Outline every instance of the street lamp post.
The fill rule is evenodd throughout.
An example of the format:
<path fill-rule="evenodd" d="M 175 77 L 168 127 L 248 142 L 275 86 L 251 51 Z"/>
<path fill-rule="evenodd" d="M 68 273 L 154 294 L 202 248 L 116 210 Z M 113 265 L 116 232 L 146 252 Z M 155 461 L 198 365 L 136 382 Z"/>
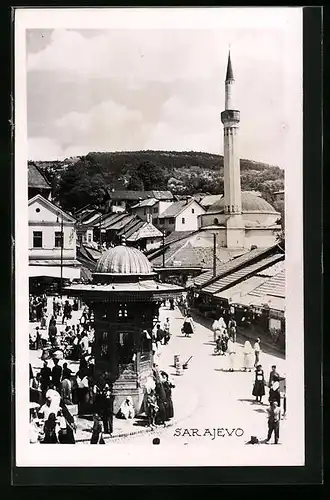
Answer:
<path fill-rule="evenodd" d="M 64 242 L 63 223 L 63 215 L 59 214 L 61 218 L 61 242 L 60 261 L 60 296 L 62 300 L 63 282 L 63 250 Z M 57 223 L 58 221 L 58 215 L 57 217 Z"/>
<path fill-rule="evenodd" d="M 165 234 L 166 234 L 164 230 L 163 232 L 163 250 L 162 254 L 163 268 L 165 268 Z"/>

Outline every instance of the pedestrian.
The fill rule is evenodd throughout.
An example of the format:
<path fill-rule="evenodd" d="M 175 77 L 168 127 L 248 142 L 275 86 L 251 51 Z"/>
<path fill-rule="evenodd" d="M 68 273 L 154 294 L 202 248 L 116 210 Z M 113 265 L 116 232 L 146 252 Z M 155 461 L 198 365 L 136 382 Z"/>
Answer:
<path fill-rule="evenodd" d="M 101 393 L 100 398 L 100 410 L 104 428 L 104 433 L 112 435 L 113 431 L 113 395 L 109 384 L 106 383 Z"/>
<path fill-rule="evenodd" d="M 52 371 L 48 365 L 47 359 L 46 361 L 45 359 L 43 366 L 40 371 L 41 381 L 41 390 L 44 397 L 46 393 L 50 386 L 52 374 Z"/>
<path fill-rule="evenodd" d="M 39 328 L 37 325 L 36 330 L 36 350 L 42 349 L 41 348 L 42 344 L 41 339 L 41 333 Z"/>
<path fill-rule="evenodd" d="M 280 407 L 281 402 L 280 387 L 279 381 L 273 381 L 269 389 L 269 403 L 271 404 L 272 402 L 276 401 L 279 407 Z"/>
<path fill-rule="evenodd" d="M 57 392 L 59 393 L 62 391 L 61 390 L 62 368 L 60 364 L 58 359 L 54 358 L 53 360 L 54 364 L 54 366 L 52 370 L 52 382 L 53 386 L 55 386 Z"/>
<path fill-rule="evenodd" d="M 101 418 L 98 414 L 94 414 L 93 417 L 93 425 L 92 434 L 90 442 L 90 444 L 105 444 L 105 442 L 103 436 L 103 425 L 101 419 Z"/>
<path fill-rule="evenodd" d="M 222 354 L 225 355 L 227 351 L 228 347 L 228 343 L 229 337 L 228 338 L 227 330 L 225 330 L 222 332 L 221 341 L 221 346 Z"/>
<path fill-rule="evenodd" d="M 212 325 L 213 337 L 214 342 L 216 342 L 219 335 L 219 332 L 221 332 L 221 328 L 220 323 L 218 319 L 215 319 Z"/>
<path fill-rule="evenodd" d="M 165 333 L 164 340 L 164 344 L 167 345 L 170 339 L 170 319 L 167 317 L 164 323 L 163 329 Z"/>
<path fill-rule="evenodd" d="M 148 423 L 148 426 L 152 428 L 155 427 L 155 418 L 158 411 L 158 408 L 156 395 L 154 390 L 150 389 L 146 396 L 146 411 Z"/>
<path fill-rule="evenodd" d="M 262 398 L 265 394 L 265 385 L 264 372 L 261 365 L 256 366 L 255 375 L 255 380 L 253 388 L 252 395 L 256 397 L 256 402 L 258 402 L 262 403 Z"/>
<path fill-rule="evenodd" d="M 254 366 L 257 367 L 259 363 L 260 359 L 260 354 L 261 350 L 260 345 L 260 338 L 257 338 L 255 343 L 254 345 L 254 349 L 255 359 Z"/>
<path fill-rule="evenodd" d="M 237 344 L 230 339 L 232 338 L 229 338 L 228 341 L 227 348 L 229 356 L 229 370 L 230 372 L 234 372 L 236 367 L 237 346 Z"/>
<path fill-rule="evenodd" d="M 228 326 L 229 336 L 232 338 L 233 342 L 236 342 L 237 330 L 237 325 L 235 320 L 233 319 L 235 318 L 230 318 L 229 323 L 228 321 Z"/>
<path fill-rule="evenodd" d="M 75 444 L 75 437 L 74 435 L 75 427 L 73 418 L 69 412 L 64 412 L 61 407 L 58 413 L 59 426 L 58 439 L 60 444 Z M 68 419 L 68 414 L 72 418 Z"/>
<path fill-rule="evenodd" d="M 253 349 L 249 340 L 247 340 L 244 345 L 243 351 L 244 361 L 243 360 L 244 366 L 244 371 L 249 371 L 250 373 L 253 367 L 254 363 Z"/>
<path fill-rule="evenodd" d="M 170 310 L 174 310 L 174 299 L 172 298 L 169 299 L 170 306 Z"/>
<path fill-rule="evenodd" d="M 269 379 L 268 386 L 271 387 L 273 381 L 274 382 L 279 382 L 280 378 L 280 376 L 276 369 L 276 365 L 272 365 L 271 370 L 269 377 Z"/>
<path fill-rule="evenodd" d="M 58 430 L 58 428 L 57 430 L 58 424 L 55 413 L 50 413 L 44 425 L 44 438 L 42 442 L 44 444 L 57 444 L 59 443 L 57 434 Z"/>
<path fill-rule="evenodd" d="M 57 331 L 56 323 L 54 324 L 55 319 L 53 316 L 50 321 L 48 331 L 49 339 L 53 345 L 55 344 L 55 340 L 58 332 Z"/>
<path fill-rule="evenodd" d="M 194 323 L 190 313 L 188 313 L 184 319 L 182 330 L 183 332 L 185 337 L 190 337 L 190 335 L 194 333 Z"/>
<path fill-rule="evenodd" d="M 273 401 L 270 406 L 267 410 L 268 418 L 268 433 L 266 441 L 267 444 L 270 440 L 273 432 L 274 432 L 274 443 L 278 445 L 279 435 L 279 431 L 281 415 L 281 411 L 276 401 Z"/>
<path fill-rule="evenodd" d="M 85 358 L 81 358 L 79 369 L 76 375 L 77 387 L 76 391 L 77 391 L 78 412 L 78 416 L 81 416 L 87 414 L 89 406 L 89 372 L 87 363 Z"/>
<path fill-rule="evenodd" d="M 169 377 L 167 373 L 163 371 L 161 371 L 162 382 L 165 394 L 166 400 L 165 412 L 166 416 L 166 421 L 167 421 L 174 417 L 174 411 L 172 397 L 172 389 L 176 387 L 169 381 Z"/>
<path fill-rule="evenodd" d="M 64 362 L 62 371 L 61 390 L 61 397 L 65 404 L 67 404 L 71 405 L 72 403 L 72 385 L 71 380 L 72 374 L 72 370 L 68 368 L 67 363 L 65 363 Z"/>
<path fill-rule="evenodd" d="M 40 371 L 37 375 L 30 380 L 30 401 L 39 404 L 39 406 L 41 406 L 43 400 L 41 382 L 41 376 Z"/>
<path fill-rule="evenodd" d="M 66 300 L 63 309 L 62 324 L 64 324 L 64 321 L 67 319 L 71 319 L 72 307 L 68 300 Z"/>
<path fill-rule="evenodd" d="M 43 309 L 42 303 L 41 300 L 38 300 L 36 304 L 36 318 L 37 322 L 41 322 L 42 315 Z"/>
<path fill-rule="evenodd" d="M 135 412 L 132 399 L 129 395 L 122 403 L 118 412 L 117 417 L 117 418 L 128 419 L 133 419 L 135 416 Z"/>
<path fill-rule="evenodd" d="M 45 308 L 43 308 L 42 312 L 40 328 L 43 329 L 47 328 L 46 327 L 47 321 L 47 309 Z"/>

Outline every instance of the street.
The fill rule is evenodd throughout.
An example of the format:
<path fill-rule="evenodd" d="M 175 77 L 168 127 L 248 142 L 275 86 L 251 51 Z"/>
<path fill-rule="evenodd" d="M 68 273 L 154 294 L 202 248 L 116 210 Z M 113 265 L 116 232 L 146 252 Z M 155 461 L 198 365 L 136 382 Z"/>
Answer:
<path fill-rule="evenodd" d="M 157 436 L 168 443 L 188 445 L 194 440 L 194 445 L 205 445 L 205 441 L 218 444 L 223 440 L 244 444 L 253 436 L 257 436 L 259 440 L 265 439 L 267 432 L 266 410 L 268 405 L 268 388 L 261 404 L 256 404 L 252 395 L 254 372 L 242 372 L 243 362 L 242 343 L 238 350 L 236 372 L 228 372 L 229 364 L 228 356 L 214 355 L 213 332 L 195 319 L 195 333 L 189 338 L 183 336 L 181 332 L 183 317 L 179 309 L 171 310 L 161 307 L 160 314 L 161 323 L 169 316 L 171 325 L 171 339 L 168 345 L 162 346 L 160 355 L 156 362 L 160 368 L 168 373 L 175 387 L 172 392 L 174 411 L 173 425 L 163 428 L 158 428 L 151 432 L 135 425 L 130 421 L 124 421 L 114 418 L 114 437 L 106 439 L 107 443 L 111 441 L 117 443 L 129 441 L 134 443 L 148 444 Z M 267 382 L 272 363 L 276 365 L 280 374 L 285 374 L 285 360 L 273 354 L 266 354 L 262 352 L 260 358 Z M 89 443 L 92 422 L 84 420 L 78 425 L 77 442 Z M 174 367 L 174 355 L 179 355 L 182 363 L 192 356 L 187 369 L 182 371 L 182 375 L 178 376 Z M 41 351 L 30 351 L 30 361 L 34 369 L 42 366 Z M 286 419 L 281 421 L 280 442 L 285 441 L 285 429 Z M 73 312 L 72 322 L 77 323 L 82 311 Z M 68 363 L 75 372 L 78 368 L 77 363 Z M 30 329 L 37 325 L 31 322 Z M 51 303 L 47 308 L 51 311 Z"/>

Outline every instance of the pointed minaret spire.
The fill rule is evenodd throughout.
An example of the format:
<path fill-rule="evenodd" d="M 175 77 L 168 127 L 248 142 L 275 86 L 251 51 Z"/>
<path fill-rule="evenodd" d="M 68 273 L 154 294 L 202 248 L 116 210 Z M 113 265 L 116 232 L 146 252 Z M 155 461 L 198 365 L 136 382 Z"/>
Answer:
<path fill-rule="evenodd" d="M 233 72 L 232 67 L 230 52 L 230 50 L 229 49 L 228 58 L 227 68 L 226 77 L 226 82 L 232 80 L 234 80 Z"/>

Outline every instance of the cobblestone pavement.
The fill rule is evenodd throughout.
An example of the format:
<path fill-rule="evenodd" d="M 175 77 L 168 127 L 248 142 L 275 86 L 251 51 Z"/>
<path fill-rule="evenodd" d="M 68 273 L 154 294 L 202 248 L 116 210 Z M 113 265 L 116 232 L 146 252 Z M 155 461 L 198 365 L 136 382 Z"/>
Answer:
<path fill-rule="evenodd" d="M 107 443 L 130 442 L 144 444 L 151 443 L 155 436 L 169 443 L 189 445 L 192 439 L 199 444 L 207 442 L 219 445 L 219 440 L 230 440 L 231 445 L 242 444 L 248 441 L 253 434 L 263 440 L 267 432 L 266 412 L 268 400 L 268 389 L 262 405 L 254 403 L 252 393 L 254 373 L 241 371 L 243 361 L 242 344 L 239 344 L 236 372 L 229 372 L 228 357 L 214 355 L 213 334 L 210 329 L 196 320 L 196 332 L 189 339 L 181 335 L 182 315 L 177 307 L 174 311 L 160 309 L 161 320 L 170 317 L 171 325 L 171 340 L 167 346 L 162 346 L 160 355 L 157 361 L 160 368 L 168 372 L 175 386 L 173 390 L 174 418 L 171 426 L 147 432 L 143 427 L 139 428 L 132 422 L 120 421 L 114 417 L 114 438 L 106 438 Z M 267 380 L 272 363 L 276 364 L 279 374 L 285 374 L 285 360 L 275 355 L 261 352 L 260 360 Z M 91 422 L 85 421 L 78 426 L 77 441 L 89 442 Z M 179 355 L 182 362 L 193 356 L 187 370 L 183 370 L 182 375 L 178 377 L 173 366 L 174 355 Z M 33 367 L 42 365 L 38 352 L 31 350 L 31 362 Z M 280 442 L 285 440 L 286 420 L 281 421 Z M 214 429 L 219 429 L 219 435 L 212 439 Z M 193 437 L 191 429 L 197 429 Z"/>

